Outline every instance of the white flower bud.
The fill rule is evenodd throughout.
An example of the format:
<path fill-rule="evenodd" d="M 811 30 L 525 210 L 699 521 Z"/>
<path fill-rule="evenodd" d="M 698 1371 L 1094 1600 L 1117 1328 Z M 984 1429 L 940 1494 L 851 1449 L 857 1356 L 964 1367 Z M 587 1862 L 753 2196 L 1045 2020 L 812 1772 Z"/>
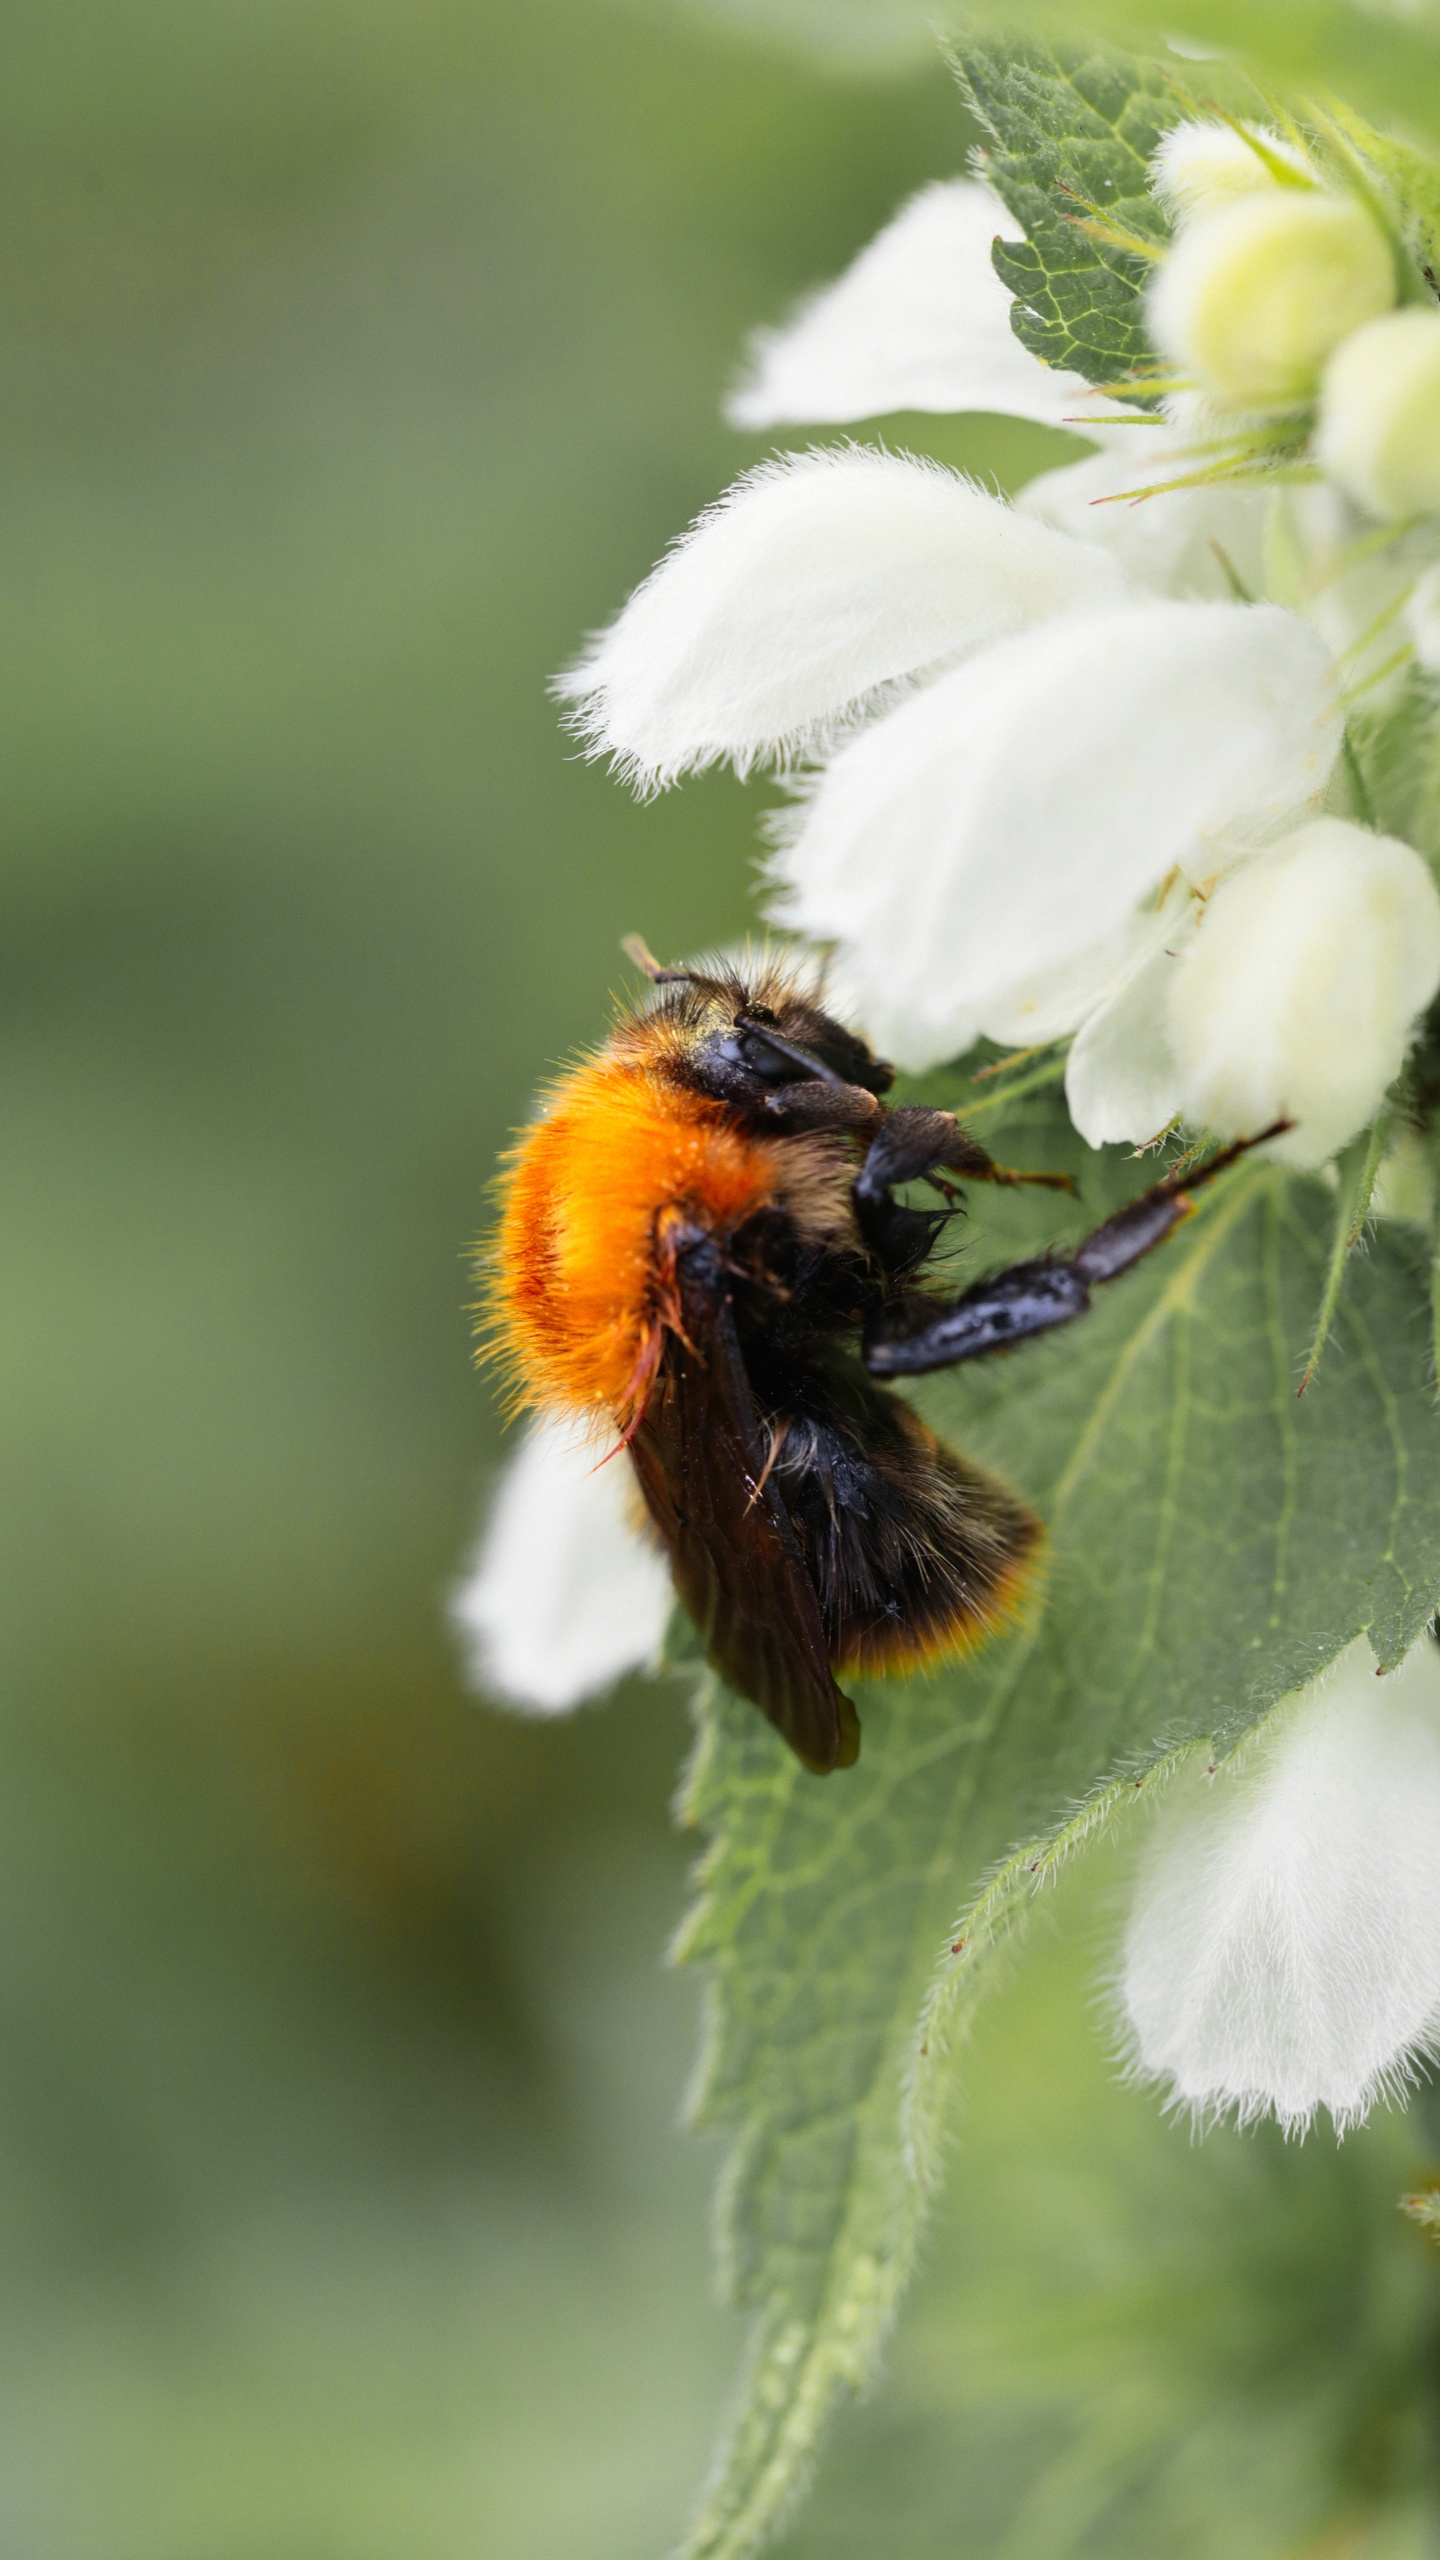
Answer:
<path fill-rule="evenodd" d="M 1302 2131 L 1321 2106 L 1343 2127 L 1407 2081 L 1417 2057 L 1433 2050 L 1440 2012 L 1440 1654 L 1428 1635 L 1383 1679 L 1363 1636 L 1281 1710 L 1238 1766 L 1182 1776 L 1155 1819 L 1125 1937 L 1121 1999 L 1139 2071 L 1168 2083 L 1173 2100 L 1204 2120 L 1233 2110 L 1243 2122 L 1272 2112 L 1289 2131 Z"/>
<path fill-rule="evenodd" d="M 1403 1062 L 1416 1018 L 1440 985 L 1440 899 L 1426 864 L 1411 847 L 1331 816 L 1311 822 L 1222 881 L 1170 983 L 1168 1028 L 1187 1119 L 1222 1136 L 1252 1134 L 1283 1115 L 1297 1123 L 1274 1152 L 1297 1167 L 1318 1166 L 1368 1123 Z"/>
<path fill-rule="evenodd" d="M 464 1645 L 471 1678 L 488 1697 L 531 1712 L 560 1713 L 611 1686 L 624 1673 L 652 1662 L 658 1653 L 672 1601 L 670 1577 L 663 1554 L 642 1534 L 640 1501 L 629 1462 L 569 1424 L 536 1422 L 499 1480 L 473 1565 L 451 1603 L 451 1618 Z"/>
<path fill-rule="evenodd" d="M 1333 353 L 1324 375 L 1316 451 L 1323 468 L 1362 508 L 1390 522 L 1440 509 L 1440 309 L 1412 307 L 1387 313 L 1350 335 Z"/>
<path fill-rule="evenodd" d="M 1281 184 L 1264 158 L 1235 127 L 1210 121 L 1182 122 L 1165 134 L 1150 163 L 1153 190 L 1177 221 L 1183 222 Z M 1257 128 L 1257 137 L 1268 152 L 1304 177 L 1309 175 L 1308 164 L 1295 147 L 1269 128 Z"/>
<path fill-rule="evenodd" d="M 1205 215 L 1186 228 L 1151 283 L 1148 298 L 1150 325 L 1157 345 L 1226 407 L 1255 408 L 1302 403 L 1314 392 L 1323 362 L 1342 339 L 1395 304 L 1396 280 L 1390 245 L 1367 209 L 1352 197 L 1276 186 Z"/>

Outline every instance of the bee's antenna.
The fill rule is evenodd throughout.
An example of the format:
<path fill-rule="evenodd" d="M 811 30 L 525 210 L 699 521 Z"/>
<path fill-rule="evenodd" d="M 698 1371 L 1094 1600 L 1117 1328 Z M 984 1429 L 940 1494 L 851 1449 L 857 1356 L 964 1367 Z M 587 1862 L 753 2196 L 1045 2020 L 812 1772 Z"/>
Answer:
<path fill-rule="evenodd" d="M 657 961 L 640 935 L 632 934 L 622 937 L 621 948 L 627 958 L 647 977 L 657 985 L 672 983 L 695 983 L 694 973 L 686 970 L 665 968 Z"/>

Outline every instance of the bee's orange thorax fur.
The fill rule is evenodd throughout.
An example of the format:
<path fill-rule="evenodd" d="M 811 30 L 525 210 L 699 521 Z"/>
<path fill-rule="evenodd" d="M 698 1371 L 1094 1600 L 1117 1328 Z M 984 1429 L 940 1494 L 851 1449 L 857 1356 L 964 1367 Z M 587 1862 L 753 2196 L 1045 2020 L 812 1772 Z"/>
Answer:
<path fill-rule="evenodd" d="M 502 1207 L 487 1299 L 491 1354 L 507 1369 L 515 1409 L 542 1408 L 627 1426 L 644 1400 L 662 1339 L 664 1278 L 656 1221 L 671 1204 L 719 1234 L 778 1197 L 783 1183 L 780 1142 L 749 1137 L 732 1125 L 723 1105 L 611 1050 L 585 1062 L 555 1085 L 542 1116 L 516 1142 L 501 1180 Z"/>

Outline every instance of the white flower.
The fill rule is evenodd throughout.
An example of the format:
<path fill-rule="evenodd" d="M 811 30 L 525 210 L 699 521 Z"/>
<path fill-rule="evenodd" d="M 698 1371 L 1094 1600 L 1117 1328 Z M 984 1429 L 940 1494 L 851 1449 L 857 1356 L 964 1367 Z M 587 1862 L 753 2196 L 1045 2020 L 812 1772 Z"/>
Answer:
<path fill-rule="evenodd" d="M 1277 824 L 1323 784 L 1332 756 L 1329 660 L 1308 627 L 1278 609 L 1142 599 L 1060 617 L 1044 628 L 989 649 L 928 686 L 846 744 L 820 777 L 793 840 L 777 859 L 787 922 L 816 938 L 839 941 L 866 1026 L 901 1065 L 918 1070 L 966 1049 L 980 1032 L 1012 1038 L 1023 1028 L 1015 995 L 1026 980 L 1070 964 L 1126 931 L 1141 899 L 1177 866 L 1203 876 L 1221 866 L 1217 840 L 1239 824 Z"/>
<path fill-rule="evenodd" d="M 1180 414 L 1181 403 L 1172 401 L 1165 423 L 1144 424 L 1106 449 L 1032 479 L 1016 499 L 1017 508 L 1084 543 L 1104 543 L 1133 583 L 1152 592 L 1176 597 L 1233 598 L 1237 590 L 1256 597 L 1265 593 L 1265 536 L 1271 501 L 1265 488 L 1238 482 L 1169 487 L 1195 468 L 1194 449 L 1213 428 L 1204 415 Z M 1134 492 L 1154 485 L 1158 495 L 1137 501 Z"/>
<path fill-rule="evenodd" d="M 1331 817 L 1317 819 L 1222 882 L 1170 980 L 1167 1025 L 1186 1117 L 1227 1137 L 1289 1115 L 1298 1125 L 1273 1151 L 1298 1166 L 1318 1166 L 1368 1124 L 1404 1061 L 1417 1017 L 1440 986 L 1440 898 L 1426 864 L 1410 846 Z"/>
<path fill-rule="evenodd" d="M 1097 396 L 1082 376 L 1045 368 L 1026 352 L 1011 327 L 1011 297 L 991 266 L 990 247 L 997 236 L 1014 238 L 1016 226 L 993 194 L 982 183 L 962 180 L 935 183 L 910 200 L 838 281 L 811 297 L 785 327 L 759 332 L 752 344 L 750 373 L 726 405 L 735 425 L 758 430 L 781 424 L 848 422 L 898 411 L 990 410 L 1058 426 L 1083 415 Z"/>
<path fill-rule="evenodd" d="M 1179 222 L 1194 218 L 1233 202 L 1286 183 L 1269 163 L 1277 160 L 1303 180 L 1311 176 L 1308 162 L 1295 146 L 1267 127 L 1254 128 L 1258 148 L 1233 126 L 1206 120 L 1176 124 L 1163 138 L 1151 160 L 1151 179 L 1155 194 Z"/>
<path fill-rule="evenodd" d="M 811 748 L 877 692 L 1085 600 L 1119 595 L 1123 575 L 1105 551 L 1066 540 L 937 465 L 853 447 L 784 458 L 747 474 L 679 540 L 559 691 L 577 704 L 576 728 L 644 788 L 657 788 L 723 757 L 743 773 L 755 761 Z"/>
<path fill-rule="evenodd" d="M 559 1713 L 608 1688 L 625 1672 L 650 1664 L 657 1656 L 673 1599 L 668 1564 L 641 1531 L 638 1500 L 628 1459 L 607 1453 L 569 1423 L 534 1422 L 499 1481 L 471 1568 L 450 1609 L 475 1685 L 495 1700 L 534 1712 Z"/>
<path fill-rule="evenodd" d="M 1316 449 L 1320 464 L 1358 504 L 1379 518 L 1395 522 L 1440 508 L 1440 310 L 1413 307 L 1388 313 L 1346 338 L 1331 358 L 1324 377 Z"/>
<path fill-rule="evenodd" d="M 1261 586 L 1268 493 L 1222 485 L 1127 505 L 1130 492 L 1185 470 L 1187 440 L 1205 429 L 1192 404 L 1164 418 L 1113 428 L 1115 447 L 1041 479 L 1015 509 L 930 464 L 855 447 L 782 459 L 741 480 L 665 558 L 564 686 L 585 739 L 648 789 L 711 762 L 808 757 L 819 764 L 779 842 L 774 865 L 784 922 L 833 946 L 832 990 L 882 1049 L 917 1070 L 966 1048 L 978 1034 L 1027 1045 L 1075 1033 L 1067 1090 L 1075 1122 L 1092 1142 L 1151 1139 L 1179 1109 L 1183 1078 L 1166 1030 L 1169 980 L 1199 916 L 1197 897 L 1260 845 L 1295 826 L 1324 789 L 1340 738 L 1335 668 L 1319 636 L 1294 612 L 1233 600 Z M 949 293 L 943 358 L 930 386 L 972 406 L 991 397 L 996 282 L 989 264 L 990 201 L 967 187 L 927 191 L 832 290 L 765 343 L 746 416 L 823 409 L 914 397 L 926 315 Z M 1047 372 L 1011 339 L 1005 362 L 1043 384 Z"/>
<path fill-rule="evenodd" d="M 1363 1637 L 1276 1715 L 1244 1758 L 1206 1778 L 1192 1767 L 1162 1804 L 1145 1855 L 1124 1942 L 1121 2000 L 1138 2067 L 1202 2120 L 1233 2112 L 1242 2121 L 1273 2113 L 1288 2131 L 1302 2131 L 1321 2107 L 1342 2127 L 1361 2119 L 1377 2099 L 1401 2090 L 1440 2027 L 1440 1651 L 1428 1635 L 1382 1680 Z"/>
<path fill-rule="evenodd" d="M 1378 225 L 1359 200 L 1314 189 L 1273 186 L 1205 214 L 1184 228 L 1152 280 L 1146 300 L 1154 342 L 1221 404 L 1250 410 L 1302 402 L 1314 393 L 1323 362 L 1349 333 L 1394 305 L 1397 287 L 1392 252 Z"/>

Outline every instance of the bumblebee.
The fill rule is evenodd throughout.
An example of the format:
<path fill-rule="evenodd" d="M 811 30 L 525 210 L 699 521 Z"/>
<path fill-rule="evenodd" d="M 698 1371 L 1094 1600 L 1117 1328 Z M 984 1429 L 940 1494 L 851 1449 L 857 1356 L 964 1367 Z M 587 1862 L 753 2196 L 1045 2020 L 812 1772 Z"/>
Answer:
<path fill-rule="evenodd" d="M 655 987 L 654 997 L 554 1086 L 506 1162 L 486 1293 L 490 1353 L 506 1369 L 512 1407 L 580 1417 L 627 1452 L 648 1517 L 668 1553 L 676 1589 L 721 1677 L 763 1710 L 807 1768 L 821 1775 L 857 1759 L 859 1718 L 838 1682 L 939 1664 L 1012 1617 L 1039 1555 L 1041 1522 L 1001 1481 L 945 1446 L 881 1380 L 920 1374 L 1003 1349 L 1081 1315 L 1094 1288 L 1132 1267 L 1187 1216 L 1192 1193 L 1252 1142 L 1154 1186 L 1063 1255 L 1027 1260 L 947 1297 L 925 1269 L 967 1183 L 1069 1185 L 1067 1177 L 1006 1170 L 945 1110 L 884 1103 L 895 1071 L 823 1009 L 788 967 L 664 969 L 634 940 L 624 947 Z M 923 1180 L 943 1205 L 916 1208 L 895 1195 Z"/>

